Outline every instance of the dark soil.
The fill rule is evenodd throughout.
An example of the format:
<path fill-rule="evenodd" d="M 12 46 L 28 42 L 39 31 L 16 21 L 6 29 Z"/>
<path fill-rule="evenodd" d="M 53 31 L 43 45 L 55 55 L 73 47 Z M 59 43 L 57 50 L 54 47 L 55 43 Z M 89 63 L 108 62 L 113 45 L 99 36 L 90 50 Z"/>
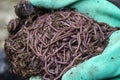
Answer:
<path fill-rule="evenodd" d="M 11 72 L 13 72 L 22 76 L 26 78 L 30 78 L 28 77 L 32 76 L 41 75 L 43 80 L 60 80 L 61 76 L 70 68 L 88 59 L 101 53 L 104 49 L 108 43 L 108 38 L 111 34 L 113 31 L 117 30 L 116 28 L 112 28 L 108 25 L 104 23 L 99 23 L 73 10 L 58 10 L 60 11 L 51 12 L 42 14 L 42 15 L 38 13 L 33 14 L 27 18 L 25 19 L 24 19 L 20 17 L 11 21 L 9 24 L 9 30 L 10 34 L 8 39 L 6 40 L 5 44 L 5 48 L 6 52 L 9 62 L 11 70 Z"/>

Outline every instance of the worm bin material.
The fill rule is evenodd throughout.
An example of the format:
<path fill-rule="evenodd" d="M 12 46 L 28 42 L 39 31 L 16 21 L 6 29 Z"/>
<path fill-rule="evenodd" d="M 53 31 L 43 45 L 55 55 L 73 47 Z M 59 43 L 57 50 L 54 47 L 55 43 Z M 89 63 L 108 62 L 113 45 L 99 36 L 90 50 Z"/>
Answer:
<path fill-rule="evenodd" d="M 102 53 L 108 42 L 108 38 L 111 34 L 113 31 L 117 30 L 116 28 L 112 28 L 107 25 L 107 24 L 103 23 L 99 23 L 75 11 L 69 10 L 58 10 L 60 11 L 51 12 L 43 14 L 43 15 L 36 13 L 29 17 L 25 19 L 19 17 L 19 18 L 11 20 L 9 24 L 9 30 L 10 34 L 8 39 L 6 40 L 5 44 L 5 48 L 7 56 L 9 61 L 10 67 L 11 72 L 13 72 L 22 76 L 26 78 L 28 78 L 31 76 L 36 76 L 38 75 L 42 77 L 42 80 L 61 80 L 61 76 L 69 69 L 78 64 L 88 59 L 101 53 Z"/>

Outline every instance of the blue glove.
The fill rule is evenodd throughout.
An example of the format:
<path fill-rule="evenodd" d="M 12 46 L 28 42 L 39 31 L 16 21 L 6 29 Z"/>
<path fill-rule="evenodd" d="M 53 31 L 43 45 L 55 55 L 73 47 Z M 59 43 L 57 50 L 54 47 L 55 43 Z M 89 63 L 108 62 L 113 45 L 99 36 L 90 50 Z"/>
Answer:
<path fill-rule="evenodd" d="M 81 13 L 82 13 L 99 22 L 104 22 L 110 25 L 111 26 L 120 26 L 120 21 L 119 23 L 120 19 L 120 9 L 108 1 L 106 0 L 30 0 L 31 1 L 29 2 L 35 6 L 41 6 L 47 8 L 54 9 L 63 8 L 67 6 L 70 8 L 74 8 Z M 114 1 L 116 0 L 112 0 Z"/>
<path fill-rule="evenodd" d="M 118 80 L 116 79 L 120 80 L 120 46 L 120 31 L 116 31 L 110 36 L 110 40 L 108 45 L 101 55 L 99 55 L 88 60 L 81 64 L 79 64 L 71 69 L 69 70 L 63 75 L 62 80 L 92 80 L 107 79 Z M 30 0 L 31 4 L 33 4 L 35 6 L 41 6 L 46 8 L 53 9 L 63 8 L 67 6 L 70 8 L 74 8 L 81 13 L 82 13 L 94 19 L 99 22 L 103 22 L 107 23 L 113 27 L 120 26 L 120 9 L 108 1 L 106 0 Z M 31 80 L 35 79 L 36 80 L 40 80 L 40 77 L 37 77 L 37 79 L 33 78 L 29 79 Z"/>
<path fill-rule="evenodd" d="M 109 40 L 110 39 L 108 46 L 106 48 L 101 55 L 99 55 L 88 60 L 83 63 L 76 66 L 69 70 L 63 75 L 62 80 L 99 80 L 104 79 L 111 80 L 109 79 L 114 80 L 120 80 L 120 30 L 115 32 L 110 36 Z M 39 76 L 35 77 L 31 77 L 30 80 L 41 80 Z"/>
<path fill-rule="evenodd" d="M 111 80 L 116 79 L 114 80 L 118 79 L 120 80 L 120 31 L 117 31 L 115 32 L 111 35 L 109 39 L 110 39 L 109 43 L 105 50 L 104 50 L 102 54 L 92 58 L 85 62 L 76 66 L 77 67 L 74 67 L 68 71 L 63 75 L 62 80 L 97 80 L 106 79 L 108 80 L 113 79 Z"/>

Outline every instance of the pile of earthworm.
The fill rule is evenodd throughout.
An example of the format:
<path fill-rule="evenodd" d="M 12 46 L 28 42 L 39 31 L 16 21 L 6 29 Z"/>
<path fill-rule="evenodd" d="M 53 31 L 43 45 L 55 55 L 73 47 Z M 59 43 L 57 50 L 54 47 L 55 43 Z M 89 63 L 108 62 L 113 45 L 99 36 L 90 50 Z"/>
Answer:
<path fill-rule="evenodd" d="M 13 72 L 22 76 L 26 78 L 28 78 L 31 76 L 36 76 L 38 75 L 42 77 L 42 80 L 61 80 L 61 76 L 69 69 L 73 67 L 78 64 L 79 64 L 88 59 L 101 53 L 105 48 L 108 43 L 108 39 L 112 32 L 113 32 L 118 29 L 109 27 L 107 24 L 103 23 L 99 23 L 75 11 L 66 10 L 64 11 L 60 10 L 55 12 L 47 13 L 43 14 L 45 15 L 40 15 L 36 17 L 35 16 L 35 15 L 26 19 L 23 19 L 19 18 L 11 20 L 9 24 L 10 29 L 10 33 L 9 37 L 6 41 L 5 44 L 5 48 L 6 52 L 9 62 L 11 70 L 11 72 Z"/>

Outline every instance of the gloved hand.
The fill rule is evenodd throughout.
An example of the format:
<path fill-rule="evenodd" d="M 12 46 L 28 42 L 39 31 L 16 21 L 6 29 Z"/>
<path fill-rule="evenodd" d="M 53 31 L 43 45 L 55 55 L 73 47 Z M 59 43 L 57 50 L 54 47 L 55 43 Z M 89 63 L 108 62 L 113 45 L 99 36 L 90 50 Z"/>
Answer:
<path fill-rule="evenodd" d="M 83 63 L 76 66 L 69 70 L 63 75 L 62 80 L 101 80 L 105 79 L 110 80 L 110 79 L 115 80 L 120 80 L 120 30 L 115 32 L 110 36 L 110 38 L 109 43 L 105 50 L 104 50 L 102 54 L 92 58 L 84 62 Z M 39 76 L 35 77 L 31 77 L 30 80 L 41 80 Z"/>
<path fill-rule="evenodd" d="M 99 22 L 104 22 L 110 25 L 111 26 L 120 26 L 120 21 L 119 23 L 120 19 L 120 9 L 111 3 L 107 0 L 30 0 L 30 3 L 34 5 L 35 6 L 41 6 L 46 8 L 55 9 L 62 8 L 66 7 L 66 6 L 70 8 L 74 8 L 81 13 L 82 13 L 90 17 Z M 111 0 L 109 0 L 111 1 L 113 1 Z M 116 0 L 113 0 L 114 1 Z"/>
<path fill-rule="evenodd" d="M 110 80 L 110 79 L 114 80 L 118 80 L 116 79 L 120 80 L 120 31 L 117 31 L 113 33 L 109 38 L 110 39 L 109 42 L 108 46 L 106 48 L 103 52 L 102 54 L 92 58 L 85 62 L 76 66 L 77 67 L 74 67 L 68 71 L 63 75 L 62 80 L 101 80 L 105 79 Z"/>
<path fill-rule="evenodd" d="M 109 43 L 105 50 L 104 50 L 102 54 L 92 58 L 84 62 L 83 63 L 76 66 L 69 70 L 63 75 L 62 80 L 92 80 L 109 79 L 118 79 L 120 80 L 120 62 L 120 35 L 120 31 L 116 31 L 111 35 L 109 39 L 110 39 Z M 106 0 L 30 0 L 30 3 L 34 5 L 35 6 L 41 6 L 46 8 L 55 9 L 62 8 L 66 7 L 66 6 L 70 8 L 74 8 L 81 13 L 82 13 L 98 21 L 99 22 L 103 22 L 107 23 L 111 26 L 116 27 L 116 26 L 120 26 L 120 9 L 108 1 Z M 40 80 L 40 77 L 37 77 L 37 79 L 33 78 L 29 79 L 31 80 L 35 79 L 36 80 Z"/>

